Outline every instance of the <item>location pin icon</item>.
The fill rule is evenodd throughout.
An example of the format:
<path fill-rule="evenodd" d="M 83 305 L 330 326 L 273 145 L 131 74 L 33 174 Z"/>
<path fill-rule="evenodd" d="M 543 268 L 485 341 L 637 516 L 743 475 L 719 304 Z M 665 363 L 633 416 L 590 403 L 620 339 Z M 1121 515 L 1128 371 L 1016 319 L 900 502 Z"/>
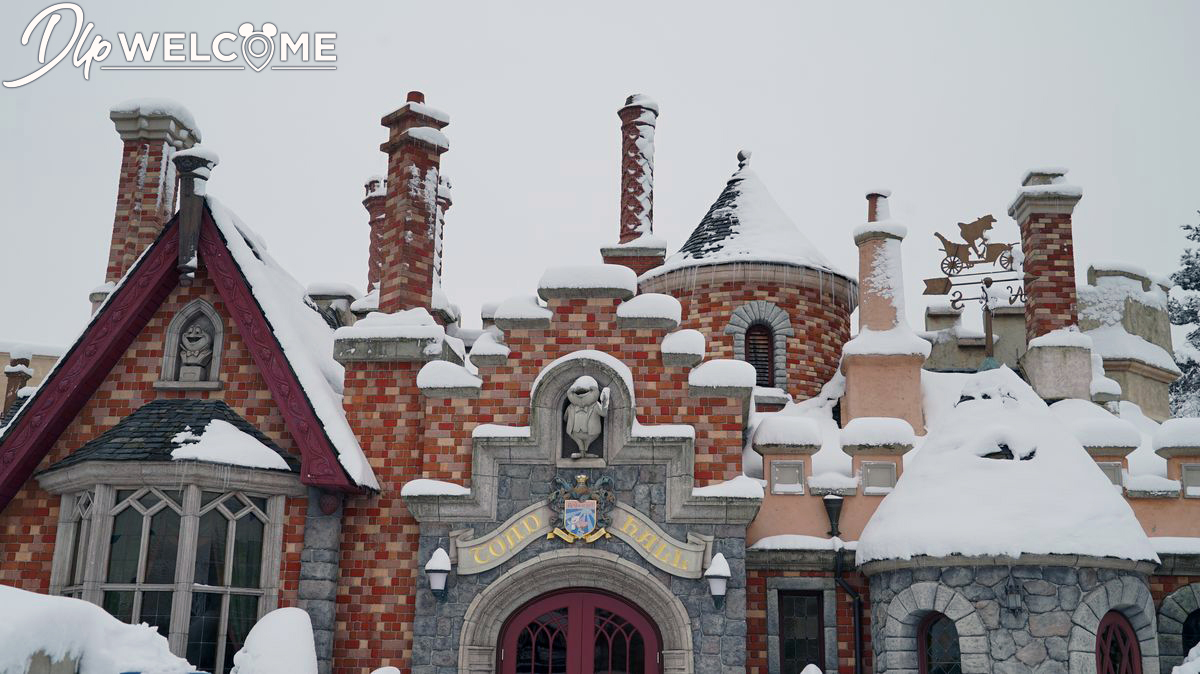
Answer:
<path fill-rule="evenodd" d="M 246 22 L 239 27 L 238 32 L 243 38 L 241 49 L 243 58 L 250 67 L 256 71 L 261 72 L 272 60 L 275 49 L 274 38 L 278 32 L 276 26 L 270 22 L 264 23 L 261 31 L 255 31 L 252 23 Z"/>

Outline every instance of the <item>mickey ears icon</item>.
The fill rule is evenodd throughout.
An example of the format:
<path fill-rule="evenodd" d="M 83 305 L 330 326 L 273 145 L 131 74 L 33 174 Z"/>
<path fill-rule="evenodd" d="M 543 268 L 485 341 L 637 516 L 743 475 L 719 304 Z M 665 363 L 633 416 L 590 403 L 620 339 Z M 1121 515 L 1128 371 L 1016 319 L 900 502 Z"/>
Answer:
<path fill-rule="evenodd" d="M 252 23 L 247 22 L 240 25 L 238 29 L 239 36 L 246 38 L 259 34 L 269 38 L 276 36 L 278 32 L 277 27 L 272 23 L 268 22 L 264 23 L 261 31 L 255 31 Z"/>

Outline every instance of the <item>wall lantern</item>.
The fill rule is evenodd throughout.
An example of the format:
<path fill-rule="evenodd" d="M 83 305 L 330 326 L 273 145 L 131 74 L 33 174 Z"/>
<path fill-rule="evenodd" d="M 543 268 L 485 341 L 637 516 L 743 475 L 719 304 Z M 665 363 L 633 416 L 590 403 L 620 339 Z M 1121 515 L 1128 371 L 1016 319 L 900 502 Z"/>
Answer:
<path fill-rule="evenodd" d="M 428 579 L 431 592 L 440 601 L 444 600 L 446 591 L 446 584 L 451 568 L 451 562 L 448 554 L 443 548 L 439 547 L 434 552 L 424 568 Z"/>
<path fill-rule="evenodd" d="M 833 494 L 829 494 L 823 497 L 823 504 L 825 508 L 830 526 L 828 535 L 832 537 L 840 537 L 839 522 L 843 504 L 843 497 Z"/>
<path fill-rule="evenodd" d="M 710 592 L 714 601 L 714 606 L 718 609 L 723 609 L 729 579 L 731 575 L 730 567 L 723 554 L 717 553 L 711 560 L 709 566 L 703 575 L 708 580 Z"/>

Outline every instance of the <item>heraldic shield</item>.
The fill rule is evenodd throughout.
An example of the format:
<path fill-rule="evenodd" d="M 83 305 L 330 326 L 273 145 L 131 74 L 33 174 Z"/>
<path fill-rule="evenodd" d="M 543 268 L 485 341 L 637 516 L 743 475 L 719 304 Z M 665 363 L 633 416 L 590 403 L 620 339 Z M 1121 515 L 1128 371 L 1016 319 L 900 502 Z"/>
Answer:
<path fill-rule="evenodd" d="M 569 500 L 564 500 L 563 517 L 565 531 L 575 536 L 582 537 L 592 532 L 597 527 L 597 502 L 593 500 Z"/>

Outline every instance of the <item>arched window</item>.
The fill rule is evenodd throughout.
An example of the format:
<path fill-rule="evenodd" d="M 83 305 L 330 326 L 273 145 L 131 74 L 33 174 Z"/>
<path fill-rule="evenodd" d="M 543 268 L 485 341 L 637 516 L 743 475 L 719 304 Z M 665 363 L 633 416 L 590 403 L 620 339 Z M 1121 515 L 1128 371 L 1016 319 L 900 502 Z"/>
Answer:
<path fill-rule="evenodd" d="M 941 613 L 932 612 L 921 623 L 918 632 L 920 674 L 961 674 L 961 660 L 958 635 L 954 622 Z"/>
<path fill-rule="evenodd" d="M 775 387 L 774 378 L 773 336 L 772 331 L 767 325 L 755 324 L 748 329 L 745 336 L 745 345 L 746 361 L 754 366 L 757 374 L 756 384 L 761 387 Z"/>
<path fill-rule="evenodd" d="M 1193 647 L 1200 643 L 1200 610 L 1196 610 L 1191 612 L 1184 621 L 1182 628 L 1182 641 L 1183 653 L 1189 653 Z"/>
<path fill-rule="evenodd" d="M 1096 656 L 1097 674 L 1141 674 L 1141 656 L 1136 635 L 1127 618 L 1118 611 L 1114 610 L 1106 613 L 1099 624 L 1096 643 Z"/>

